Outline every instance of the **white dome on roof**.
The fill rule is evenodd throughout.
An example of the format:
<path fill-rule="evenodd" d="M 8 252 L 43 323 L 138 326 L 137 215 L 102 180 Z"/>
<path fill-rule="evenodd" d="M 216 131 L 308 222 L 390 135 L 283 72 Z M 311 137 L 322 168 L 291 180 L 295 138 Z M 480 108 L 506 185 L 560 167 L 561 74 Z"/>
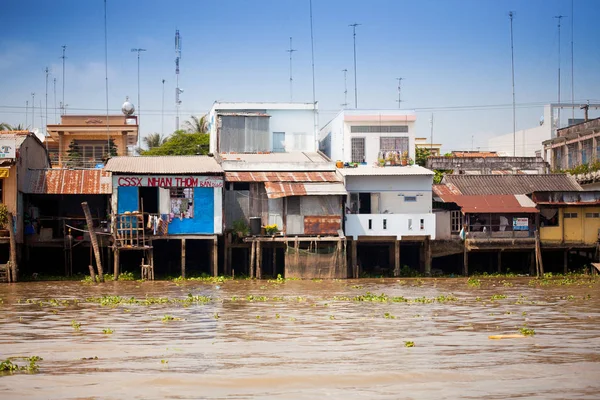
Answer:
<path fill-rule="evenodd" d="M 124 115 L 128 116 L 132 115 L 135 111 L 135 106 L 130 102 L 128 97 L 126 97 L 126 101 L 123 103 L 122 107 L 122 111 Z"/>

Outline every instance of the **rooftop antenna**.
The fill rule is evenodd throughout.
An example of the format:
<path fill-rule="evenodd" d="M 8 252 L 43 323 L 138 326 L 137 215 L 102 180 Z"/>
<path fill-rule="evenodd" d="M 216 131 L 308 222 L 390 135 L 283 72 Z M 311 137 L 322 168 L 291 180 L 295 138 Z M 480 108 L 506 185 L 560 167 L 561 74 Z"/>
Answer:
<path fill-rule="evenodd" d="M 161 116 L 161 135 L 164 135 L 164 101 L 165 85 L 164 87 L 166 80 L 164 79 L 162 79 L 162 97 Z"/>
<path fill-rule="evenodd" d="M 140 53 L 143 52 L 148 51 L 145 49 L 139 48 L 138 48 L 131 49 L 131 52 L 137 52 L 137 96 L 138 124 L 138 148 L 140 145 L 140 121 L 141 117 L 140 94 Z"/>
<path fill-rule="evenodd" d="M 67 45 L 63 45 L 62 48 L 62 56 L 59 58 L 62 58 L 62 97 L 61 108 L 62 110 L 61 115 L 65 114 L 64 110 L 65 100 L 65 60 L 66 58 L 65 53 Z"/>
<path fill-rule="evenodd" d="M 176 92 L 175 96 L 176 106 L 176 130 L 179 130 L 179 116 L 181 101 L 179 95 L 184 92 L 179 87 L 179 79 L 181 51 L 181 38 L 178 30 L 176 30 L 175 39 L 175 51 L 176 57 L 175 62 L 176 70 L 175 68 L 176 78 Z"/>
<path fill-rule="evenodd" d="M 399 77 L 401 78 L 396 78 L 398 81 L 398 101 L 397 99 L 398 104 L 398 108 L 401 109 L 401 101 L 402 103 L 401 96 L 401 81 L 405 78 L 403 78 Z"/>
<path fill-rule="evenodd" d="M 32 130 L 35 124 L 35 93 L 33 92 L 31 93 L 32 99 Z"/>
<path fill-rule="evenodd" d="M 289 81 L 290 87 L 290 102 L 294 101 L 293 100 L 293 86 L 292 65 L 292 53 L 298 50 L 296 50 L 292 48 L 292 37 L 289 38 L 290 42 L 290 48 L 285 51 L 289 53 L 290 73 Z"/>
<path fill-rule="evenodd" d="M 44 70 L 45 74 L 45 112 L 46 124 L 47 126 L 48 118 L 48 86 L 49 68 L 46 66 Z M 44 129 L 45 135 L 43 136 L 47 136 L 47 128 L 48 127 L 44 126 Z M 47 141 L 46 143 L 46 148 L 47 146 Z"/>
<path fill-rule="evenodd" d="M 561 97 L 561 45 L 560 41 L 561 37 L 560 33 L 561 27 L 561 19 L 566 16 L 559 15 L 554 17 L 558 22 L 557 27 L 558 25 L 558 101 L 559 105 L 558 110 L 558 122 L 557 129 L 560 129 L 561 123 L 561 106 L 560 108 Z"/>
<path fill-rule="evenodd" d="M 355 104 L 355 108 L 358 108 L 357 95 L 357 72 L 356 63 L 357 65 L 356 58 L 356 27 L 362 25 L 357 23 L 353 23 L 353 24 L 348 25 L 353 28 L 353 37 L 354 59 L 354 80 Z"/>
<path fill-rule="evenodd" d="M 314 131 L 315 151 L 319 150 L 318 127 L 318 117 L 316 97 L 315 76 L 314 40 L 313 23 L 312 0 L 309 0 L 309 9 L 310 25 L 311 47 L 311 53 L 312 75 L 312 84 L 313 106 L 313 113 Z"/>
<path fill-rule="evenodd" d="M 572 120 L 576 119 L 575 118 L 574 95 L 574 0 L 571 0 L 571 90 L 572 112 Z"/>
<path fill-rule="evenodd" d="M 26 104 L 26 120 L 25 127 L 28 131 L 29 128 L 28 127 L 28 111 L 29 107 L 28 106 L 29 102 L 27 99 Z"/>
<path fill-rule="evenodd" d="M 53 78 L 53 95 L 54 99 L 53 103 L 54 113 L 54 122 L 56 125 L 57 121 L 57 117 L 56 112 L 57 112 L 56 105 L 56 78 Z"/>
<path fill-rule="evenodd" d="M 433 156 L 433 142 L 434 124 L 434 116 L 432 112 L 430 120 L 430 127 L 431 131 L 430 136 L 431 134 L 430 141 L 430 156 Z"/>
<path fill-rule="evenodd" d="M 513 157 L 516 157 L 516 109 L 515 92 L 514 69 L 514 57 L 513 34 L 513 19 L 515 15 L 514 11 L 510 11 L 508 15 L 509 15 L 510 22 L 511 54 L 511 66 L 512 88 L 512 100 L 513 134 Z M 525 139 L 523 135 L 523 147 Z"/>
<path fill-rule="evenodd" d="M 107 140 L 107 156 L 110 157 L 110 138 L 109 115 L 109 95 L 108 72 L 108 51 L 107 28 L 107 0 L 104 0 L 104 35 L 105 69 L 105 86 L 106 108 L 106 118 Z M 126 154 L 125 149 L 121 149 L 122 153 Z M 63 107 L 65 106 L 63 103 Z"/>
<path fill-rule="evenodd" d="M 347 69 L 343 69 L 342 71 L 344 74 L 344 103 L 340 105 L 345 108 L 347 108 L 348 105 L 347 100 L 347 92 L 348 94 L 347 87 L 347 74 L 348 70 Z"/>

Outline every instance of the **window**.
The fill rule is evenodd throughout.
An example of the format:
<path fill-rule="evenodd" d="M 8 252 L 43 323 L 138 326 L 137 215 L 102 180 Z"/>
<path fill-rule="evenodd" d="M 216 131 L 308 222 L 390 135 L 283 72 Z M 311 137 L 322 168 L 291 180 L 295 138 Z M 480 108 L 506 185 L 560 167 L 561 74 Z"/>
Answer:
<path fill-rule="evenodd" d="M 409 143 L 409 137 L 380 137 L 380 151 L 397 151 L 401 153 L 407 151 L 408 153 Z"/>
<path fill-rule="evenodd" d="M 273 132 L 273 152 L 285 152 L 285 132 Z"/>
<path fill-rule="evenodd" d="M 194 218 L 193 211 L 193 200 L 194 202 L 193 188 L 187 188 L 177 187 L 175 188 L 170 188 L 170 194 L 171 204 L 170 211 L 174 216 L 174 218 L 178 218 L 183 219 L 183 218 L 190 219 Z"/>
<path fill-rule="evenodd" d="M 365 162 L 365 138 L 351 138 L 351 161 L 356 163 L 360 163 Z"/>
<path fill-rule="evenodd" d="M 578 218 L 578 213 L 566 213 L 565 211 L 564 216 L 565 220 L 567 218 Z"/>
<path fill-rule="evenodd" d="M 412 224 L 412 219 L 408 219 L 408 230 L 412 230 L 413 229 Z"/>
<path fill-rule="evenodd" d="M 424 222 L 424 219 L 420 219 L 420 230 L 424 230 L 424 224 L 425 226 Z"/>
<path fill-rule="evenodd" d="M 594 213 L 587 213 L 585 214 L 586 218 L 600 218 L 600 213 L 596 213 L 598 212 Z"/>
<path fill-rule="evenodd" d="M 404 198 L 404 202 L 415 202 L 417 201 L 417 197 L 415 196 L 405 196 Z"/>
<path fill-rule="evenodd" d="M 451 218 L 451 232 L 459 232 L 461 229 L 461 214 L 460 210 L 454 210 L 450 212 Z"/>
<path fill-rule="evenodd" d="M 351 126 L 351 133 L 408 133 L 408 125 L 382 125 L 384 126 L 378 125 L 372 125 L 370 126 Z"/>
<path fill-rule="evenodd" d="M 387 230 L 387 219 L 383 219 L 383 229 L 386 230 Z"/>

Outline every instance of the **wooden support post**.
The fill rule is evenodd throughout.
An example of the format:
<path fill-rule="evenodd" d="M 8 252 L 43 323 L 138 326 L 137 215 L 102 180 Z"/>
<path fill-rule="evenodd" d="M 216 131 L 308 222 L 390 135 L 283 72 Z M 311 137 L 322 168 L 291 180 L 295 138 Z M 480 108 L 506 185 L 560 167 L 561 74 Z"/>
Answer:
<path fill-rule="evenodd" d="M 94 269 L 93 265 L 90 264 L 89 266 L 89 270 L 92 281 L 95 285 L 97 283 L 95 270 Z"/>
<path fill-rule="evenodd" d="M 114 274 L 113 280 L 117 280 L 119 273 L 119 266 L 120 268 L 119 261 L 119 255 L 120 251 L 119 250 L 116 246 L 116 244 L 115 243 L 114 253 L 114 257 L 113 276 Z"/>
<path fill-rule="evenodd" d="M 357 258 L 357 246 L 358 240 L 354 240 L 352 241 L 351 254 L 351 259 L 353 275 L 353 278 L 358 278 L 359 276 L 359 272 Z"/>
<path fill-rule="evenodd" d="M 223 261 L 224 275 L 231 275 L 230 266 L 229 262 L 231 255 L 229 251 L 231 242 L 231 234 L 228 234 L 224 235 L 224 259 Z"/>
<path fill-rule="evenodd" d="M 272 276 L 274 280 L 277 276 L 276 259 L 276 249 L 277 251 L 276 245 L 277 244 L 273 243 L 273 247 L 272 262 Z"/>
<path fill-rule="evenodd" d="M 186 239 L 181 239 L 181 276 L 184 280 L 186 276 Z"/>
<path fill-rule="evenodd" d="M 216 277 L 218 276 L 218 240 L 216 236 L 215 235 L 213 242 L 213 248 L 212 253 L 213 257 L 212 258 L 212 262 L 213 276 Z"/>
<path fill-rule="evenodd" d="M 430 237 L 426 237 L 424 244 L 425 248 L 424 254 L 425 252 L 425 275 L 427 276 L 431 276 L 432 258 L 431 246 L 431 242 Z"/>
<path fill-rule="evenodd" d="M 256 243 L 257 242 L 254 241 L 250 242 L 251 247 L 250 254 L 250 269 L 249 274 L 250 272 L 250 278 L 254 278 L 254 265 L 256 261 Z"/>
<path fill-rule="evenodd" d="M 99 246 L 96 234 L 93 223 L 92 215 L 87 202 L 82 202 L 81 205 L 83 209 L 85 216 L 91 243 L 93 247 L 94 254 L 98 271 L 98 275 L 100 282 L 104 282 L 103 270 L 100 252 Z"/>
<path fill-rule="evenodd" d="M 394 276 L 399 278 L 401 269 L 400 258 L 400 241 L 396 239 L 394 242 Z"/>
<path fill-rule="evenodd" d="M 564 252 L 563 261 L 563 270 L 564 274 L 567 274 L 568 272 L 568 260 L 569 250 L 565 250 Z"/>
<path fill-rule="evenodd" d="M 500 249 L 497 254 L 497 271 L 500 275 L 502 272 L 502 252 Z"/>
<path fill-rule="evenodd" d="M 10 263 L 10 268 L 7 268 L 6 274 L 8 282 L 17 282 L 17 272 L 18 268 L 16 251 L 17 253 L 16 245 L 16 241 L 14 229 L 14 220 L 13 215 L 10 211 L 7 215 L 7 221 L 9 233 L 9 241 L 10 253 L 9 257 Z"/>
<path fill-rule="evenodd" d="M 260 241 L 256 241 L 256 248 L 257 246 L 256 253 L 256 278 L 258 279 L 262 279 L 262 248 L 261 243 Z"/>
<path fill-rule="evenodd" d="M 466 243 L 464 247 L 463 258 L 463 274 L 464 276 L 468 276 L 468 250 L 466 245 Z"/>

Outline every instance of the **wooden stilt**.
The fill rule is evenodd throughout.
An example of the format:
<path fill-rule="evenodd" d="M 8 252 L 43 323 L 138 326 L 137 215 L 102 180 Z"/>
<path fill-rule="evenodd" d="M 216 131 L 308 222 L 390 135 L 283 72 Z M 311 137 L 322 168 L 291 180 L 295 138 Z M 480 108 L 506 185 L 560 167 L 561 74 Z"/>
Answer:
<path fill-rule="evenodd" d="M 17 253 L 16 245 L 16 241 L 14 229 L 14 220 L 13 215 L 10 211 L 7 215 L 7 222 L 9 233 L 9 264 L 6 271 L 7 279 L 8 282 L 17 282 L 17 271 L 18 269 L 16 251 Z"/>
<path fill-rule="evenodd" d="M 401 269 L 400 258 L 400 243 L 401 242 L 396 239 L 394 242 L 394 276 L 399 278 Z"/>
<path fill-rule="evenodd" d="M 468 250 L 466 245 L 466 243 L 464 247 L 463 258 L 463 274 L 464 276 L 468 276 Z"/>
<path fill-rule="evenodd" d="M 357 248 L 358 240 L 354 240 L 352 241 L 351 254 L 351 260 L 352 264 L 353 278 L 356 278 L 355 279 L 359 277 L 359 272 L 357 258 Z"/>
<path fill-rule="evenodd" d="M 530 270 L 530 276 L 532 276 L 536 274 L 536 264 L 537 266 L 535 251 L 530 253 L 529 252 Z"/>
<path fill-rule="evenodd" d="M 502 272 L 502 251 L 498 251 L 497 256 L 497 271 L 500 275 Z"/>
<path fill-rule="evenodd" d="M 262 279 L 262 248 L 261 243 L 260 241 L 256 241 L 256 248 L 257 246 L 256 255 L 256 278 L 258 279 Z"/>
<path fill-rule="evenodd" d="M 119 274 L 119 250 L 116 246 L 116 243 L 113 251 L 114 253 L 114 255 L 113 276 L 114 274 L 113 279 L 116 280 Z"/>
<path fill-rule="evenodd" d="M 564 274 L 567 274 L 568 272 L 568 260 L 569 250 L 565 250 L 564 252 L 563 261 L 563 270 Z"/>
<path fill-rule="evenodd" d="M 215 237 L 213 241 L 213 245 L 212 256 L 213 254 L 212 264 L 213 276 L 216 277 L 218 276 L 218 240 L 216 236 Z"/>
<path fill-rule="evenodd" d="M 82 202 L 81 205 L 83 209 L 85 216 L 91 243 L 93 247 L 94 254 L 98 271 L 98 275 L 100 282 L 104 282 L 103 270 L 99 246 L 95 230 L 94 229 L 92 216 L 87 202 Z"/>
<path fill-rule="evenodd" d="M 89 270 L 91 278 L 93 283 L 97 283 L 95 270 L 94 269 L 93 265 L 90 264 L 89 266 Z"/>
<path fill-rule="evenodd" d="M 272 277 L 275 279 L 277 275 L 276 260 L 276 246 L 274 242 L 272 250 L 273 251 L 272 258 Z"/>
<path fill-rule="evenodd" d="M 184 280 L 186 276 L 186 239 L 181 239 L 181 276 Z"/>
<path fill-rule="evenodd" d="M 250 278 L 253 278 L 254 276 L 255 261 L 256 255 L 256 241 L 252 241 L 251 244 L 251 252 L 250 259 L 249 272 Z"/>
<path fill-rule="evenodd" d="M 424 244 L 425 248 L 424 254 L 425 252 L 425 275 L 427 276 L 431 276 L 432 261 L 431 242 L 430 237 L 426 237 Z"/>

